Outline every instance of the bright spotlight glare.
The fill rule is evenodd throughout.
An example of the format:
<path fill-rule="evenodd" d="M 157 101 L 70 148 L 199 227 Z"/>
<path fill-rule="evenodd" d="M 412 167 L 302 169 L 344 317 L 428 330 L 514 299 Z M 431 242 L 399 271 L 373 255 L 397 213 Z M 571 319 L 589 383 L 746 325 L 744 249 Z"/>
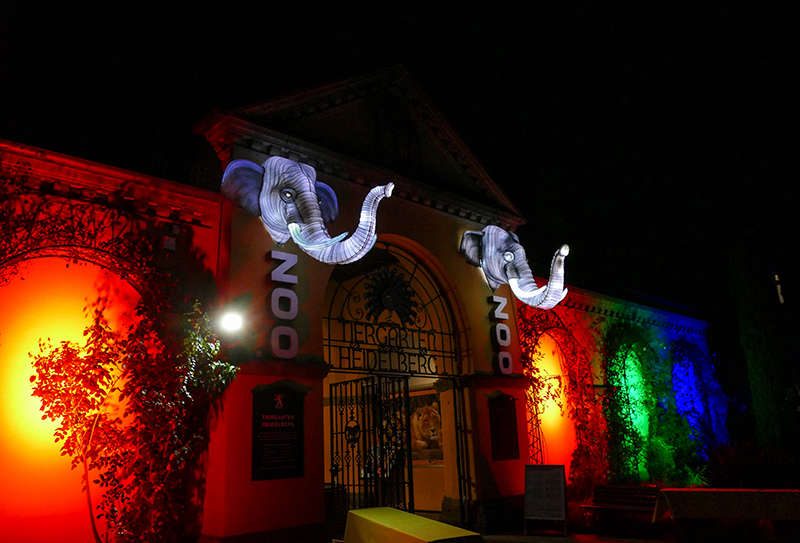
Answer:
<path fill-rule="evenodd" d="M 235 312 L 229 311 L 222 316 L 220 320 L 220 325 L 223 331 L 231 333 L 240 331 L 243 326 L 243 318 L 241 314 Z"/>

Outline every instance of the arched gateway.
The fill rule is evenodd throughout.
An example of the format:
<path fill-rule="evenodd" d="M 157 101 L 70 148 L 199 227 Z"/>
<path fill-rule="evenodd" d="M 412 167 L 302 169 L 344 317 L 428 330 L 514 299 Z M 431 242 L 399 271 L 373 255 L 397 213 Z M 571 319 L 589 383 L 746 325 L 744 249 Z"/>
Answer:
<path fill-rule="evenodd" d="M 393 244 L 379 241 L 367 257 L 351 265 L 336 267 L 328 286 L 323 321 L 324 359 L 331 369 L 326 386 L 326 468 L 329 487 L 340 507 L 331 513 L 341 515 L 351 508 L 385 505 L 409 510 L 440 512 L 445 498 L 457 499 L 460 506 L 458 516 L 465 519 L 469 478 L 464 423 L 464 400 L 460 379 L 461 371 L 458 331 L 443 289 L 429 270 L 410 253 Z"/>

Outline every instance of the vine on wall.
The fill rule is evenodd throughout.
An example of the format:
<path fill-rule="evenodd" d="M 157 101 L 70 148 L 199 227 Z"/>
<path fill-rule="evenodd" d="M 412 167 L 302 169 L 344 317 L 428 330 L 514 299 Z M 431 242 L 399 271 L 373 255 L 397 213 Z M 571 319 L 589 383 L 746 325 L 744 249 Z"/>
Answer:
<path fill-rule="evenodd" d="M 0 286 L 8 282 L 29 258 L 61 257 L 67 266 L 87 261 L 112 271 L 135 287 L 141 296 L 130 325 L 125 330 L 113 330 L 107 319 L 110 298 L 102 287 L 96 300 L 86 308 L 92 323 L 84 330 L 84 342 L 40 342 L 39 353 L 31 355 L 35 373 L 31 378 L 34 395 L 42 400 L 43 417 L 58 422 L 54 437 L 75 468 L 81 468 L 95 542 L 108 541 L 188 541 L 198 539 L 203 491 L 203 460 L 209 438 L 211 420 L 224 391 L 237 372 L 224 358 L 217 338 L 209 323 L 205 305 L 213 296 L 213 277 L 202 265 L 203 257 L 193 245 L 191 226 L 144 214 L 133 206 L 124 188 L 105 194 L 88 194 L 38 179 L 18 164 L 8 171 L 0 163 Z"/>
<path fill-rule="evenodd" d="M 591 353 L 585 349 L 574 333 L 579 325 L 571 319 L 568 313 L 558 309 L 543 311 L 520 305 L 518 323 L 522 354 L 523 370 L 529 381 L 528 400 L 529 427 L 531 452 L 529 456 L 532 463 L 537 463 L 536 436 L 541 422 L 538 417 L 545 401 L 558 398 L 559 392 L 549 380 L 543 379 L 537 363 L 541 356 L 539 348 L 542 337 L 547 334 L 555 341 L 562 353 L 562 359 L 566 365 L 561 374 L 567 378 L 561 382 L 568 405 L 561 406 L 575 426 L 576 446 L 570 466 L 570 493 L 577 498 L 589 496 L 595 484 L 605 481 L 607 468 L 606 457 L 606 428 L 601 405 L 596 396 L 592 375 Z"/>
<path fill-rule="evenodd" d="M 56 346 L 45 342 L 40 343 L 40 352 L 33 356 L 33 394 L 41 399 L 44 416 L 58 423 L 54 439 L 61 444 L 62 453 L 70 457 L 73 469 L 81 466 L 95 542 L 104 541 L 95 519 L 102 519 L 114 542 L 153 541 L 176 542 L 199 536 L 203 490 L 202 459 L 208 445 L 211 415 L 225 389 L 235 376 L 236 368 L 221 358 L 219 341 L 211 330 L 207 316 L 198 302 L 181 319 L 181 332 L 164 332 L 158 308 L 144 302 L 138 305 L 136 322 L 123 332 L 112 330 L 106 318 L 107 298 L 101 296 L 88 308 L 93 321 L 85 331 L 85 343 L 63 342 Z M 100 488 L 99 500 L 93 501 L 92 487 Z"/>
<path fill-rule="evenodd" d="M 539 369 L 541 338 L 547 333 L 561 350 L 566 404 L 562 408 L 576 428 L 576 445 L 570 468 L 570 492 L 577 500 L 587 497 L 595 485 L 603 483 L 653 483 L 680 486 L 702 486 L 708 483 L 707 469 L 710 450 L 727 442 L 726 419 L 726 398 L 717 380 L 711 357 L 689 338 L 658 327 L 640 325 L 628 320 L 601 317 L 591 323 L 580 320 L 578 313 L 565 308 L 542 311 L 520 306 L 518 322 L 524 372 L 529 380 L 528 409 L 531 452 L 528 457 L 532 463 L 541 462 L 539 426 L 543 403 L 558 394 Z M 593 377 L 593 359 L 597 360 L 598 384 Z"/>
<path fill-rule="evenodd" d="M 687 411 L 680 412 L 676 399 L 676 382 L 673 377 L 677 355 L 684 361 L 681 345 L 687 344 L 679 339 L 667 343 L 659 337 L 656 330 L 625 321 L 613 321 L 607 328 L 604 335 L 604 369 L 609 388 L 605 410 L 609 428 L 609 480 L 620 483 L 645 482 L 681 486 L 700 486 L 707 483 L 705 474 L 707 457 L 702 453 L 709 439 L 690 424 Z M 689 392 L 696 404 L 703 401 L 699 394 Z M 696 360 L 689 366 L 702 365 L 704 360 Z"/>
<path fill-rule="evenodd" d="M 141 291 L 161 282 L 165 273 L 157 259 L 165 254 L 161 250 L 161 239 L 172 234 L 174 225 L 145 216 L 135 209 L 125 187 L 103 194 L 91 194 L 36 178 L 25 164 L 15 164 L 13 168 L 5 169 L 6 164 L 0 163 L 0 286 L 11 280 L 20 270 L 25 261 L 33 258 L 52 257 L 64 258 L 69 263 L 90 262 L 114 272 Z"/>

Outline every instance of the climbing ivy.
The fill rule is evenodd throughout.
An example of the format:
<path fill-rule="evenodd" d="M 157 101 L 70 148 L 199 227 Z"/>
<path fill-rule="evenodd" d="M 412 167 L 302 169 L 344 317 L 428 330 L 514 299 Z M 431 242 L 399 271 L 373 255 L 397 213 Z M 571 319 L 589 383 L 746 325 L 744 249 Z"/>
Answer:
<path fill-rule="evenodd" d="M 570 494 L 578 498 L 589 496 L 594 485 L 606 480 L 607 464 L 607 431 L 601 403 L 598 399 L 593 385 L 592 354 L 589 347 L 594 346 L 596 342 L 593 331 L 575 320 L 572 314 L 558 310 L 543 311 L 520 305 L 518 322 L 523 370 L 529 382 L 527 398 L 529 418 L 528 424 L 531 449 L 529 461 L 533 463 L 542 463 L 541 457 L 536 457 L 536 443 L 541 422 L 539 418 L 545 402 L 560 397 L 560 392 L 550 380 L 543 379 L 537 363 L 541 358 L 540 343 L 546 333 L 557 343 L 566 367 L 562 367 L 562 386 L 566 399 L 566 405 L 560 406 L 575 426 L 576 447 L 573 453 L 570 468 Z M 575 335 L 581 330 L 588 331 L 591 335 L 585 338 Z"/>
<path fill-rule="evenodd" d="M 598 317 L 591 321 L 585 314 L 562 308 L 543 312 L 520 305 L 518 321 L 523 370 L 529 381 L 528 410 L 532 463 L 543 462 L 536 446 L 543 403 L 558 393 L 539 371 L 541 339 L 546 334 L 554 340 L 561 352 L 563 381 L 566 403 L 562 408 L 575 428 L 576 444 L 570 467 L 570 492 L 577 500 L 587 497 L 595 485 L 603 483 L 653 483 L 683 486 L 707 485 L 709 451 L 727 442 L 725 396 L 716 378 L 712 357 L 688 337 L 665 329 L 624 319 Z"/>
<path fill-rule="evenodd" d="M 124 186 L 104 192 L 83 191 L 40 178 L 27 163 L 0 164 L 0 286 L 7 284 L 30 258 L 58 257 L 67 265 L 89 262 L 110 271 L 134 287 L 141 297 L 124 329 L 111 328 L 108 315 L 120 309 L 112 306 L 110 287 L 99 287 L 97 298 L 85 308 L 89 322 L 82 342 L 40 340 L 38 353 L 31 353 L 33 394 L 42 401 L 42 417 L 57 422 L 54 438 L 74 469 L 80 468 L 95 542 L 174 542 L 198 539 L 203 490 L 203 459 L 208 445 L 211 420 L 237 368 L 226 360 L 207 316 L 215 284 L 192 240 L 193 228 L 179 220 L 165 219 L 135 206 L 129 190 Z"/>
<path fill-rule="evenodd" d="M 136 322 L 122 332 L 112 329 L 106 317 L 108 297 L 99 297 L 88 309 L 93 320 L 85 331 L 83 344 L 65 341 L 55 345 L 46 341 L 41 343 L 39 353 L 33 356 L 33 394 L 42 400 L 43 416 L 59 423 L 54 435 L 63 454 L 71 457 L 72 467 L 81 466 L 96 543 L 103 540 L 94 518 L 102 518 L 113 541 L 184 541 L 188 535 L 198 535 L 202 494 L 202 458 L 208 444 L 210 419 L 225 389 L 236 374 L 236 367 L 222 359 L 219 340 L 213 333 L 206 313 L 198 301 L 178 319 L 179 329 L 165 330 L 160 320 L 166 315 L 144 301 L 136 308 Z M 102 492 L 95 506 L 92 497 L 93 486 Z"/>

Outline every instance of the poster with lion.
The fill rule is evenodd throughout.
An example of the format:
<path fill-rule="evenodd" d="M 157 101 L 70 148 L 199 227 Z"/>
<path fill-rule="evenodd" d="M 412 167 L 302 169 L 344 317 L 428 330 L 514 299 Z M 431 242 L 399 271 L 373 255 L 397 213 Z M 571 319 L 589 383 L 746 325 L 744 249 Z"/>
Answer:
<path fill-rule="evenodd" d="M 440 406 L 438 395 L 435 391 L 422 391 L 413 393 L 410 398 L 411 415 L 410 419 L 412 460 L 418 463 L 439 463 L 443 461 L 442 442 L 442 432 Z"/>

